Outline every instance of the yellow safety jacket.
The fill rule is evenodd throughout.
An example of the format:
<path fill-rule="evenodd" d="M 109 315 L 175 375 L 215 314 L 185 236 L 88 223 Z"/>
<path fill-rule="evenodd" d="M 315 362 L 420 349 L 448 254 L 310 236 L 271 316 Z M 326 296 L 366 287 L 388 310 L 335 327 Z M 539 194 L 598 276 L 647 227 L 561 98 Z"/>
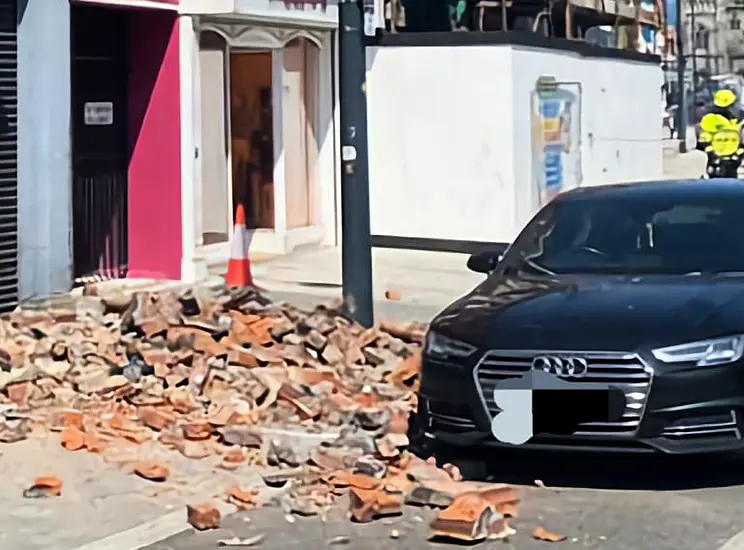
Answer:
<path fill-rule="evenodd" d="M 738 156 L 744 154 L 744 149 L 741 148 L 741 124 L 735 119 L 730 119 L 720 114 L 714 113 L 709 113 L 702 118 L 700 124 L 700 132 L 698 138 L 697 148 L 720 158 Z"/>

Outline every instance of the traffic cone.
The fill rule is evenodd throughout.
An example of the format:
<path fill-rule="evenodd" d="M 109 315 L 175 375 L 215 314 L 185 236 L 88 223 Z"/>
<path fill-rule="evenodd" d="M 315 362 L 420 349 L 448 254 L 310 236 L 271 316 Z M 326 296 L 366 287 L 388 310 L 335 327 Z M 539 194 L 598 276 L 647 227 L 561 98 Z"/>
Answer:
<path fill-rule="evenodd" d="M 231 245 L 231 256 L 228 264 L 228 268 L 225 278 L 226 286 L 233 288 L 254 286 L 251 270 L 248 247 L 248 242 L 246 230 L 246 219 L 243 205 L 239 204 L 237 208 L 234 230 Z"/>

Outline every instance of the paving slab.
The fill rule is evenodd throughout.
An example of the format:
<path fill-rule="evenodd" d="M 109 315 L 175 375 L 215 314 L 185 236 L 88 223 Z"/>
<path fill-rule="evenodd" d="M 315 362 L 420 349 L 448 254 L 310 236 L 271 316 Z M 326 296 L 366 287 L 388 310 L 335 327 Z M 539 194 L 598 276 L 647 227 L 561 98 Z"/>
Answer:
<path fill-rule="evenodd" d="M 663 167 L 664 177 L 668 179 L 698 178 L 705 173 L 706 160 L 706 156 L 702 151 L 693 150 L 681 155 L 677 150 L 669 149 L 665 149 Z"/>
<path fill-rule="evenodd" d="M 237 481 L 243 488 L 264 487 L 262 479 L 255 469 L 244 466 L 231 473 L 216 467 L 213 457 L 200 460 L 188 459 L 155 443 L 120 448 L 108 463 L 100 456 L 85 452 L 69 452 L 60 447 L 56 434 L 0 446 L 0 473 L 4 481 L 4 489 L 0 494 L 0 548 L 22 548 L 26 550 L 66 550 L 75 548 L 129 529 L 166 522 L 170 527 L 157 533 L 145 544 L 187 528 L 185 509 L 186 504 L 195 504 L 222 494 Z M 132 463 L 139 458 L 158 460 L 169 465 L 173 474 L 167 482 L 158 484 L 140 478 L 130 473 Z M 63 482 L 62 496 L 27 500 L 22 492 L 32 484 L 37 476 L 57 475 Z M 174 512 L 181 521 L 166 520 Z"/>

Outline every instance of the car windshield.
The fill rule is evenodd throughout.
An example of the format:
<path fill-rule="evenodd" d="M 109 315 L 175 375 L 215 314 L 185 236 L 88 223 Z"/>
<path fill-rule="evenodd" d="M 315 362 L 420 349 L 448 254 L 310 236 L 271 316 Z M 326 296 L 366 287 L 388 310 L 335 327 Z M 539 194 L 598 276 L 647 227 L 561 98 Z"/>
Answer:
<path fill-rule="evenodd" d="M 562 198 L 554 201 L 541 210 L 522 232 L 504 258 L 506 268 L 549 274 L 657 274 L 682 275 L 699 273 L 710 274 L 729 272 L 744 272 L 744 203 L 729 197 L 696 197 L 692 200 L 655 200 L 633 193 L 626 197 L 621 194 L 601 197 L 589 195 Z"/>

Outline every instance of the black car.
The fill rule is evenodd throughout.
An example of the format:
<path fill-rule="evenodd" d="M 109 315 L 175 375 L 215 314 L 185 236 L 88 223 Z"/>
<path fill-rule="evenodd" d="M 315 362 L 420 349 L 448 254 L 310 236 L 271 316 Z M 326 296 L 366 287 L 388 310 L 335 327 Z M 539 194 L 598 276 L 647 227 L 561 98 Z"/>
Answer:
<path fill-rule="evenodd" d="M 423 351 L 418 420 L 419 429 L 428 439 L 451 446 L 509 446 L 492 436 L 491 422 L 501 411 L 494 399 L 494 388 L 504 380 L 537 371 L 549 373 L 569 387 L 603 387 L 621 391 L 622 410 L 608 421 L 579 423 L 575 430 L 565 433 L 539 433 L 522 445 L 527 448 L 589 449 L 691 453 L 735 450 L 743 446 L 744 415 L 744 184 L 739 180 L 676 180 L 582 188 L 563 193 L 539 211 L 503 255 L 487 251 L 470 257 L 468 268 L 488 275 L 484 282 L 441 312 L 430 324 Z M 559 418 L 560 406 L 552 412 Z"/>

